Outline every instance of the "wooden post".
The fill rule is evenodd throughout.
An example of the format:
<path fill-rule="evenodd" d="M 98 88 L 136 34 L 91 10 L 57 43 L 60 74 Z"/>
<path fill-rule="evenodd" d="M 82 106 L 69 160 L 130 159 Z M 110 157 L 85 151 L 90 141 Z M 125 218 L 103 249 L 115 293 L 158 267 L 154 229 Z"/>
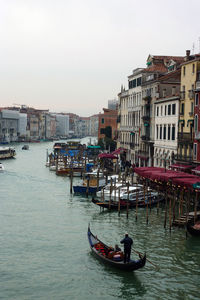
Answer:
<path fill-rule="evenodd" d="M 98 168 L 97 175 L 97 191 L 99 191 L 99 170 Z"/>
<path fill-rule="evenodd" d="M 132 187 L 134 183 L 134 175 L 135 174 L 131 173 L 131 183 Z"/>
<path fill-rule="evenodd" d="M 198 192 L 199 191 L 195 190 L 196 193 L 195 198 L 194 214 L 194 225 L 197 219 L 197 210 L 198 196 Z"/>
<path fill-rule="evenodd" d="M 49 158 L 48 149 L 46 149 L 46 162 L 48 162 Z"/>
<path fill-rule="evenodd" d="M 114 184 L 114 200 L 116 203 L 116 179 L 115 177 Z"/>
<path fill-rule="evenodd" d="M 165 215 L 164 224 L 164 228 L 166 228 L 167 216 L 167 191 L 165 191 Z M 165 186 L 165 188 L 166 188 L 166 187 Z"/>
<path fill-rule="evenodd" d="M 70 192 L 72 195 L 73 183 L 73 169 L 70 169 Z"/>
<path fill-rule="evenodd" d="M 120 188 L 119 186 L 118 193 L 118 216 L 120 216 Z"/>
<path fill-rule="evenodd" d="M 137 222 L 137 218 L 138 206 L 138 182 L 136 185 L 136 220 Z"/>
<path fill-rule="evenodd" d="M 175 220 L 175 208 L 176 200 L 177 196 L 175 190 L 173 192 L 173 223 Z"/>
<path fill-rule="evenodd" d="M 187 238 L 187 229 L 188 215 L 188 205 L 190 197 L 189 190 L 186 197 L 186 222 L 185 226 L 186 240 Z"/>
<path fill-rule="evenodd" d="M 127 207 L 126 214 L 128 220 L 129 208 L 129 182 L 127 182 Z"/>
<path fill-rule="evenodd" d="M 171 228 L 172 224 L 171 219 L 171 196 L 170 194 L 169 205 L 169 228 L 171 234 Z"/>
<path fill-rule="evenodd" d="M 88 197 L 89 193 L 89 176 L 87 179 L 87 184 L 86 193 L 86 197 Z"/>
<path fill-rule="evenodd" d="M 145 187 L 146 186 L 147 195 L 147 199 L 146 210 L 146 223 L 148 226 L 148 200 L 149 202 L 148 195 L 148 186 L 146 183 Z M 145 199 L 144 200 L 145 202 Z"/>
<path fill-rule="evenodd" d="M 110 185 L 110 189 L 109 202 L 109 211 L 111 207 L 111 203 L 112 189 L 112 177 L 111 179 Z"/>

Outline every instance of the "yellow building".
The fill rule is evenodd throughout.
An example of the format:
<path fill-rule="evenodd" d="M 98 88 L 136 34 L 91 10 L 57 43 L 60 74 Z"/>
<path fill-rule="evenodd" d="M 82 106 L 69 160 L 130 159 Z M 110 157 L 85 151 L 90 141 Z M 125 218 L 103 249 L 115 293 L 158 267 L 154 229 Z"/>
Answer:
<path fill-rule="evenodd" d="M 177 160 L 180 161 L 191 162 L 193 159 L 193 149 L 194 127 L 194 98 L 195 94 L 194 91 L 196 87 L 197 73 L 200 69 L 200 55 L 190 55 L 190 51 L 188 49 L 186 52 L 185 62 L 181 66 L 181 80 L 180 103 L 180 116 L 179 121 L 178 144 L 178 151 Z"/>

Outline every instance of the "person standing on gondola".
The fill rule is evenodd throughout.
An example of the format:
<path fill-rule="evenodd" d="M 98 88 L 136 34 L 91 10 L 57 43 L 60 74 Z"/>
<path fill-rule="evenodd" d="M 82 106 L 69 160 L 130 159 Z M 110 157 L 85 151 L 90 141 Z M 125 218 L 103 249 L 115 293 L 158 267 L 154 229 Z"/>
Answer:
<path fill-rule="evenodd" d="M 131 249 L 133 242 L 132 238 L 129 237 L 127 232 L 125 235 L 125 238 L 121 240 L 120 244 L 121 243 L 124 244 L 124 263 L 127 263 L 125 262 L 129 263 L 130 259 Z"/>

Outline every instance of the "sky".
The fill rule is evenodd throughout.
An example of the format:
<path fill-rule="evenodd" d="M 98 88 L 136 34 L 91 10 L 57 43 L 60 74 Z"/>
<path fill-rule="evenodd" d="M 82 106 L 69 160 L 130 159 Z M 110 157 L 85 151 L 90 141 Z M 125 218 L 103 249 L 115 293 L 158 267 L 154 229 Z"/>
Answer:
<path fill-rule="evenodd" d="M 187 48 L 193 53 L 200 53 L 200 25 L 199 18 L 200 0 L 169 0 L 165 1 L 161 0 L 30 0 L 0 0 L 0 107 L 11 106 L 15 104 L 24 105 L 40 109 L 48 109 L 53 112 L 71 112 L 83 116 L 89 116 L 101 112 L 103 107 L 107 107 L 108 100 L 116 99 L 122 84 L 127 88 L 128 78 L 134 68 L 146 66 L 146 60 L 149 54 L 156 55 L 172 55 L 184 56 Z"/>

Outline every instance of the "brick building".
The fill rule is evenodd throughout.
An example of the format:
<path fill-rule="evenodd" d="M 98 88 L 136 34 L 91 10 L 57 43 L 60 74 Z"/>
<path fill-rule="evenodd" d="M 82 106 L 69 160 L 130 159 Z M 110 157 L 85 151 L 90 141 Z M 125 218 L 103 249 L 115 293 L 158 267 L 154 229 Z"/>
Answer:
<path fill-rule="evenodd" d="M 104 135 L 105 129 L 106 127 L 110 127 L 111 129 L 111 136 L 113 140 L 116 137 L 117 133 L 117 118 L 118 112 L 117 110 L 113 110 L 105 108 L 103 108 L 104 113 L 101 114 L 100 112 L 99 117 L 99 122 L 98 135 L 98 139 L 103 138 L 105 137 L 105 133 Z"/>

